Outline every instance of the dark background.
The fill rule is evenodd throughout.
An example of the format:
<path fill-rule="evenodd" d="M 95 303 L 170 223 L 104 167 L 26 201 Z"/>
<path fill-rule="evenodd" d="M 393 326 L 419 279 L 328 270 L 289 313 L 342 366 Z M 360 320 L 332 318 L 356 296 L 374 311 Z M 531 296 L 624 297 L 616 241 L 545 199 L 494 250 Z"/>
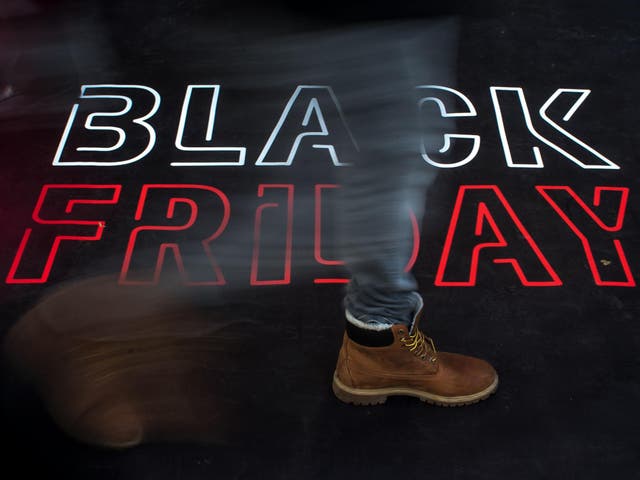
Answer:
<path fill-rule="evenodd" d="M 386 406 L 356 408 L 339 403 L 331 394 L 330 382 L 342 328 L 339 285 L 315 285 L 301 271 L 288 286 L 248 289 L 241 294 L 242 305 L 209 305 L 202 289 L 195 297 L 219 316 L 254 319 L 251 332 L 239 326 L 237 336 L 249 338 L 247 356 L 230 378 L 246 396 L 236 399 L 243 414 L 234 419 L 238 428 L 217 444 L 204 446 L 185 443 L 148 445 L 120 453 L 80 445 L 59 432 L 27 385 L 5 367 L 2 378 L 2 464 L 6 471 L 88 479 L 311 478 L 379 478 L 428 476 L 435 479 L 528 478 L 601 478 L 612 475 L 638 477 L 637 404 L 640 397 L 638 353 L 640 346 L 638 289 L 595 286 L 579 243 L 537 193 L 534 185 L 567 185 L 587 199 L 596 185 L 630 187 L 629 207 L 620 238 L 636 280 L 640 271 L 637 146 L 640 10 L 633 1 L 587 2 L 459 2 L 455 6 L 460 25 L 456 87 L 473 101 L 479 116 L 458 125 L 482 136 L 480 155 L 466 167 L 442 171 L 429 194 L 421 251 L 415 271 L 424 293 L 428 312 L 424 326 L 442 350 L 464 351 L 490 359 L 502 377 L 499 392 L 486 402 L 464 409 L 433 409 L 411 399 L 391 399 Z M 61 253 L 48 286 L 0 285 L 2 312 L 0 331 L 4 334 L 36 300 L 57 283 L 113 269 L 122 258 L 137 194 L 142 183 L 166 182 L 216 184 L 238 205 L 260 182 L 285 183 L 297 177 L 284 168 L 266 173 L 252 166 L 291 91 L 286 92 L 248 118 L 231 111 L 247 99 L 246 92 L 225 83 L 225 55 L 215 43 L 215 25 L 242 29 L 250 5 L 233 2 L 50 1 L 28 4 L 9 2 L 0 11 L 0 83 L 13 86 L 14 94 L 0 103 L 0 158 L 2 162 L 0 272 L 7 273 L 43 183 L 123 183 L 125 195 L 113 215 L 114 230 L 101 242 Z M 470 288 L 434 287 L 434 278 L 458 187 L 464 184 L 498 184 L 563 281 L 563 287 L 524 288 L 509 268 L 483 263 L 477 286 Z M 53 168 L 50 164 L 67 117 L 82 84 L 111 82 L 150 85 L 163 95 L 156 150 L 141 163 L 117 169 Z M 588 88 L 593 91 L 574 118 L 571 131 L 621 166 L 621 171 L 583 170 L 558 156 L 545 155 L 545 169 L 508 169 L 505 164 L 488 87 L 523 86 L 532 112 L 558 88 Z M 177 172 L 169 166 L 177 117 L 186 84 L 221 83 L 230 93 L 221 102 L 229 143 L 248 146 L 248 166 L 213 172 L 195 169 Z M 333 15 L 342 5 L 323 4 L 309 25 L 292 22 L 283 7 L 259 6 L 263 20 L 284 29 L 302 30 L 353 17 L 353 9 Z M 432 13 L 431 6 L 420 4 L 387 13 L 381 2 L 367 2 L 367 16 L 402 17 Z M 329 166 L 313 179 L 316 184 L 333 179 Z M 295 231 L 302 244 L 308 233 Z M 303 12 L 311 7 L 288 5 Z M 297 209 L 296 219 L 307 214 Z"/>

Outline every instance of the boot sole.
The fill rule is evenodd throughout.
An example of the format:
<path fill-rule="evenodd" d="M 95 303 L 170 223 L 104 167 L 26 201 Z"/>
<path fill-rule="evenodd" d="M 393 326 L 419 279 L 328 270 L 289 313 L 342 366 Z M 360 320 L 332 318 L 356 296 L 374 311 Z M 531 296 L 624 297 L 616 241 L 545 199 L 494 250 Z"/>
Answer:
<path fill-rule="evenodd" d="M 474 404 L 487 398 L 497 390 L 499 381 L 497 376 L 492 384 L 484 390 L 470 395 L 450 397 L 442 396 L 419 390 L 404 388 L 392 388 L 362 389 L 345 386 L 339 379 L 336 372 L 333 377 L 333 381 L 332 385 L 333 391 L 337 398 L 343 402 L 355 405 L 375 405 L 385 403 L 389 396 L 409 396 L 417 398 L 424 402 L 434 405 L 447 407 L 462 406 Z"/>

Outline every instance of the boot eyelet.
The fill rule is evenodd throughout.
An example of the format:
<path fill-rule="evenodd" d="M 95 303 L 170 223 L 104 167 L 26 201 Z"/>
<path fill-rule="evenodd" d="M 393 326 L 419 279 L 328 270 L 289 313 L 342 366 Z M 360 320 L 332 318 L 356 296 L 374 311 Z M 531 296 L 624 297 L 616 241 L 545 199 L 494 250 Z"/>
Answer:
<path fill-rule="evenodd" d="M 430 362 L 432 363 L 436 363 L 437 359 L 437 357 L 430 357 Z"/>

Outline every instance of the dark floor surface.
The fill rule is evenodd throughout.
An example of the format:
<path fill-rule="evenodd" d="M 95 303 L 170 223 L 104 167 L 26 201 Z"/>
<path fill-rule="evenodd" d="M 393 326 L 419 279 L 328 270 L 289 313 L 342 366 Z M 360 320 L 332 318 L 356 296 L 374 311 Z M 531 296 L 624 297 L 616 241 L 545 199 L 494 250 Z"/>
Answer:
<path fill-rule="evenodd" d="M 563 479 L 640 478 L 640 413 L 640 342 L 638 282 L 640 278 L 640 192 L 638 86 L 640 82 L 640 8 L 632 2 L 487 1 L 487 11 L 461 17 L 456 89 L 472 101 L 479 116 L 459 120 L 460 132 L 481 135 L 480 152 L 470 164 L 440 171 L 431 192 L 415 271 L 428 307 L 424 326 L 442 350 L 455 350 L 488 358 L 500 373 L 501 387 L 489 400 L 467 408 L 445 409 L 427 406 L 413 399 L 393 398 L 384 406 L 358 408 L 341 404 L 331 395 L 330 382 L 343 328 L 339 284 L 315 284 L 313 279 L 345 277 L 341 269 L 316 263 L 310 250 L 313 184 L 333 183 L 332 167 L 326 158 L 313 168 L 313 179 L 300 174 L 305 165 L 266 169 L 253 166 L 293 89 L 261 91 L 259 79 L 247 91 L 226 82 L 225 57 L 209 27 L 222 19 L 240 29 L 243 17 L 201 2 L 94 2 L 9 3 L 0 22 L 0 88 L 13 87 L 0 102 L 0 158 L 2 162 L 0 272 L 8 278 L 25 229 L 35 227 L 31 214 L 44 184 L 122 184 L 121 200 L 98 217 L 84 206 L 77 211 L 106 223 L 101 242 L 63 242 L 46 284 L 2 283 L 2 336 L 49 288 L 66 281 L 120 269 L 142 184 L 214 184 L 230 199 L 232 214 L 229 230 L 252 232 L 255 209 L 266 201 L 280 202 L 275 217 L 264 216 L 278 238 L 285 198 L 282 188 L 257 197 L 259 184 L 295 184 L 292 276 L 287 285 L 251 285 L 248 265 L 228 277 L 242 304 L 208 301 L 208 290 L 217 286 L 185 288 L 217 317 L 253 319 L 244 335 L 247 360 L 228 367 L 240 391 L 231 428 L 216 445 L 158 444 L 117 452 L 82 445 L 59 432 L 29 388 L 5 364 L 2 377 L 2 469 L 24 478 L 30 473 L 68 479 L 100 479 L 301 478 Z M 163 98 L 155 120 L 159 139 L 153 151 L 139 163 L 118 167 L 55 167 L 51 164 L 68 117 L 83 84 L 129 84 L 153 86 Z M 170 162 L 199 157 L 177 152 L 173 144 L 185 89 L 190 84 L 221 84 L 218 144 L 248 147 L 245 167 L 171 168 Z M 534 123 L 544 137 L 556 139 L 587 165 L 604 166 L 602 159 L 544 125 L 537 111 L 557 89 L 582 89 L 557 100 L 548 115 L 560 119 L 585 89 L 591 92 L 563 127 L 619 168 L 583 168 L 530 136 L 525 127 L 513 91 L 502 90 L 501 108 L 515 161 L 533 163 L 531 147 L 540 145 L 545 168 L 510 168 L 506 163 L 490 87 L 522 87 Z M 509 249 L 486 249 L 480 254 L 477 279 L 467 286 L 473 248 L 480 242 L 496 242 L 496 229 L 473 234 L 479 205 L 486 205 L 509 242 Z M 463 185 L 496 187 L 467 190 L 446 266 L 440 271 L 458 196 Z M 501 192 L 549 264 L 546 270 L 499 199 Z M 45 260 L 26 256 L 14 278 L 37 278 Z M 503 256 L 519 259 L 527 281 L 521 281 L 511 265 L 492 261 Z M 557 212 L 565 212 L 587 239 L 583 244 Z M 278 266 L 267 265 L 258 278 L 278 279 Z M 535 186 L 558 186 L 546 198 Z M 592 218 L 575 198 L 594 208 Z M 46 207 L 43 215 L 61 215 L 61 211 Z M 268 102 L 252 102 L 259 95 L 270 95 Z M 221 222 L 219 203 L 212 221 Z M 604 186 L 599 204 L 593 193 Z M 592 249 L 592 267 L 584 246 Z"/>

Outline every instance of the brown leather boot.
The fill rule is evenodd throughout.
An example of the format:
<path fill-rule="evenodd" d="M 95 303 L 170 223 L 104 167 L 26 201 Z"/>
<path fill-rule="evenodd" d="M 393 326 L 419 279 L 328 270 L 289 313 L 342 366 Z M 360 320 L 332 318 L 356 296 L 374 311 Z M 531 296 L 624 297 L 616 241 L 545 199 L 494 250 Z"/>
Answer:
<path fill-rule="evenodd" d="M 419 330 L 419 322 L 422 312 L 421 307 L 414 318 L 411 330 L 406 325 L 397 325 L 381 330 L 371 330 L 359 327 L 348 321 L 333 380 L 333 391 L 341 401 L 358 405 L 383 404 L 390 395 L 412 396 L 432 404 L 443 406 L 459 406 L 471 404 L 487 398 L 498 388 L 498 376 L 493 367 L 483 360 L 454 353 L 437 352 L 432 340 Z"/>
<path fill-rule="evenodd" d="M 71 436 L 82 442 L 112 448 L 126 448 L 151 441 L 225 442 L 229 433 L 235 433 L 238 416 L 247 417 L 235 405 L 243 405 L 234 398 L 228 374 L 230 358 L 247 340 L 227 328 L 243 321 L 211 315 L 182 300 L 176 287 L 130 288 L 118 286 L 116 277 L 102 276 L 68 284 L 43 298 L 13 326 L 5 338 L 3 349 L 11 365 L 37 392 L 56 423 Z"/>

